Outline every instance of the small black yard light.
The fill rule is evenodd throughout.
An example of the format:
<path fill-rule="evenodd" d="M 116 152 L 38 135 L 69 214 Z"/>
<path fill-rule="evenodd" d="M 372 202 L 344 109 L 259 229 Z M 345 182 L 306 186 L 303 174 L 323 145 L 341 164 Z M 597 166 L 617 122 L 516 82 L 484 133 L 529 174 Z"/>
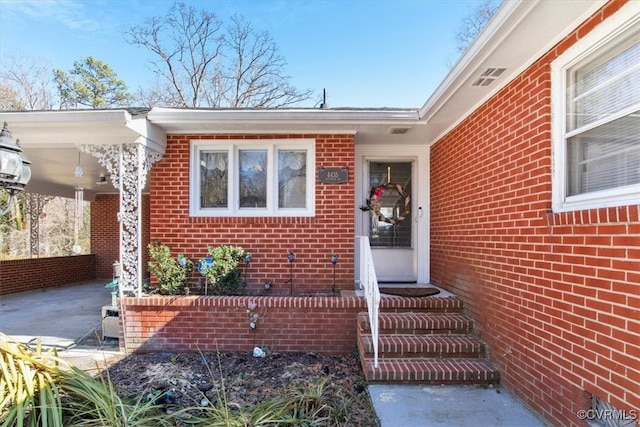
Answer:
<path fill-rule="evenodd" d="M 333 266 L 333 278 L 332 293 L 335 295 L 336 290 L 335 275 L 336 264 L 338 263 L 338 257 L 336 254 L 332 254 L 331 261 L 331 262 Z"/>
<path fill-rule="evenodd" d="M 293 293 L 293 275 L 292 273 L 293 263 L 295 259 L 295 255 L 294 252 L 290 251 L 287 256 L 288 261 L 290 265 L 290 278 L 284 283 L 289 283 L 290 285 L 290 295 L 294 294 Z"/>

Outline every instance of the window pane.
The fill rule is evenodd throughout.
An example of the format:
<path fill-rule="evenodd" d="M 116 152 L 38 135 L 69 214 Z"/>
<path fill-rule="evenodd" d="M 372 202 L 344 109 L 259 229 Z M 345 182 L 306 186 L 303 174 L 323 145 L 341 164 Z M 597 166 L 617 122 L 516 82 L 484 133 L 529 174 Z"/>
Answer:
<path fill-rule="evenodd" d="M 640 119 L 640 110 L 627 116 L 582 133 L 567 140 L 568 168 L 568 196 L 590 192 L 621 187 L 640 183 Z"/>
<path fill-rule="evenodd" d="M 227 208 L 228 186 L 228 152 L 223 152 L 201 151 L 200 156 L 200 208 Z"/>
<path fill-rule="evenodd" d="M 400 185 L 406 196 L 401 195 L 395 186 L 386 186 L 379 199 L 377 207 L 381 215 L 391 221 L 385 221 L 374 215 L 369 216 L 369 226 L 370 246 L 378 248 L 412 248 L 412 240 L 411 200 L 412 182 L 412 162 L 369 162 L 369 185 L 372 190 L 382 185 L 390 183 Z M 399 221 L 401 217 L 405 219 Z"/>
<path fill-rule="evenodd" d="M 588 62 L 584 62 L 571 69 L 569 73 L 569 79 L 571 86 L 568 92 L 568 106 L 567 131 L 574 130 L 640 103 L 640 30 L 616 46 L 607 46 L 603 54 L 589 58 Z"/>
<path fill-rule="evenodd" d="M 242 208 L 265 208 L 267 205 L 267 150 L 239 150 L 239 206 Z"/>
<path fill-rule="evenodd" d="M 307 173 L 306 169 L 307 163 L 307 155 L 306 150 L 300 150 L 296 151 L 288 150 L 278 150 L 278 208 L 306 208 L 306 185 Z"/>

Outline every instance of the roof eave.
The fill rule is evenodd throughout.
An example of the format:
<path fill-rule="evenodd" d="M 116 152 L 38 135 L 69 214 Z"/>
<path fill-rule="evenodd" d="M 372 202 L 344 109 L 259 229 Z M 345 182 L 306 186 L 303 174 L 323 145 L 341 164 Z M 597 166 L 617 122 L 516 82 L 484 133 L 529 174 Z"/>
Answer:
<path fill-rule="evenodd" d="M 434 92 L 419 110 L 420 120 L 429 124 L 432 129 L 429 143 L 436 142 L 523 71 L 605 4 L 608 0 L 574 0 L 568 8 L 566 2 L 556 2 L 540 0 L 507 0 L 503 4 Z M 506 71 L 489 88 L 471 87 L 472 83 L 483 69 L 496 66 L 506 67 Z"/>

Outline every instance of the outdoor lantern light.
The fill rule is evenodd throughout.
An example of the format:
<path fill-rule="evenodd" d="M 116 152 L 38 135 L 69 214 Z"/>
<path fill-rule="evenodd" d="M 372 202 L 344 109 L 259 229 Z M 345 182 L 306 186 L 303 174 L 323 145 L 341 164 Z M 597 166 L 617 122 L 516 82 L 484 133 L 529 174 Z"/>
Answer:
<path fill-rule="evenodd" d="M 19 140 L 12 141 L 7 122 L 6 121 L 0 134 L 0 189 L 6 190 L 9 196 L 6 207 L 0 211 L 0 215 L 6 214 L 9 210 L 14 197 L 17 193 L 21 192 L 28 183 L 31 177 L 30 161 L 22 154 L 22 150 L 19 144 Z"/>
<path fill-rule="evenodd" d="M 335 295 L 336 290 L 335 273 L 336 264 L 338 263 L 338 257 L 336 254 L 332 254 L 331 261 L 331 262 L 333 266 L 333 278 L 332 293 Z"/>
<path fill-rule="evenodd" d="M 247 252 L 244 258 L 244 261 L 246 265 L 245 272 L 242 282 L 243 289 L 247 287 L 248 268 L 252 261 L 252 256 L 251 252 Z"/>
<path fill-rule="evenodd" d="M 293 263 L 295 259 L 295 255 L 294 252 L 290 251 L 287 256 L 288 261 L 290 266 L 290 277 L 285 283 L 286 285 L 286 283 L 290 284 L 290 295 L 293 295 L 293 277 L 292 273 Z"/>

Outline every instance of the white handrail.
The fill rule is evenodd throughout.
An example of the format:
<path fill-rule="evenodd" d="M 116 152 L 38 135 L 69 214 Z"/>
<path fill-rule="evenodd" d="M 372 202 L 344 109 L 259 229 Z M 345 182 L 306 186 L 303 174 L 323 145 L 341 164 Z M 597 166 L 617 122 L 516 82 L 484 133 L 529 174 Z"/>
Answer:
<path fill-rule="evenodd" d="M 359 241 L 360 269 L 360 288 L 364 290 L 367 304 L 370 327 L 374 352 L 374 367 L 379 368 L 378 358 L 379 322 L 379 316 L 380 294 L 368 236 L 358 236 Z"/>

